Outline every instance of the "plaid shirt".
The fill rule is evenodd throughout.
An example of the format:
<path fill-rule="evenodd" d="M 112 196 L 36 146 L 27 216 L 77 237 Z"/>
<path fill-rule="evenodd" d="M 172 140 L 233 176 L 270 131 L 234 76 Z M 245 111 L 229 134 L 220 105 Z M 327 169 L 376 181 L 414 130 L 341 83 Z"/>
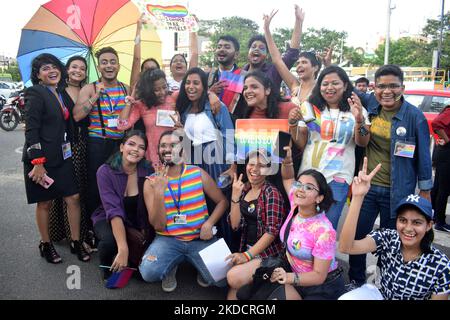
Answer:
<path fill-rule="evenodd" d="M 381 229 L 372 232 L 368 235 L 375 240 L 377 247 L 375 255 L 380 257 L 381 267 L 381 292 L 385 300 L 419 300 L 430 299 L 432 294 L 446 294 L 450 293 L 450 263 L 448 258 L 437 249 L 431 246 L 431 253 L 423 254 L 416 260 L 405 262 L 401 252 L 401 242 L 398 234 L 396 230 Z"/>
<path fill-rule="evenodd" d="M 279 254 L 284 252 L 284 248 L 278 236 L 285 216 L 283 197 L 276 187 L 266 181 L 262 187 L 260 194 L 257 200 L 256 210 L 257 224 L 257 232 L 256 239 L 259 240 L 263 235 L 265 233 L 271 234 L 274 238 L 273 242 L 263 251 L 258 255 L 264 258 L 271 256 L 278 256 Z M 240 227 L 242 231 L 241 236 L 240 251 L 243 252 L 247 250 L 246 246 L 247 234 L 247 224 L 241 213 L 241 218 Z M 251 188 L 247 184 L 243 191 L 240 199 L 242 200 Z"/>

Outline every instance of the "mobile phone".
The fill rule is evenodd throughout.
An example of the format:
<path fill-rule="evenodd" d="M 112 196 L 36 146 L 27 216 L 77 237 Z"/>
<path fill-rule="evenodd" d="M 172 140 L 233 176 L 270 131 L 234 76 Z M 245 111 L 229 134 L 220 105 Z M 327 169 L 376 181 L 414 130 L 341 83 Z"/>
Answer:
<path fill-rule="evenodd" d="M 49 177 L 45 174 L 43 178 L 43 179 L 40 180 L 39 184 L 46 189 L 48 189 L 54 182 L 54 180 L 53 179 Z"/>
<path fill-rule="evenodd" d="M 288 146 L 291 140 L 291 135 L 288 133 L 283 131 L 279 131 L 275 146 L 274 153 L 277 156 L 282 159 L 286 158 L 287 153 L 285 149 L 284 151 L 284 147 Z"/>

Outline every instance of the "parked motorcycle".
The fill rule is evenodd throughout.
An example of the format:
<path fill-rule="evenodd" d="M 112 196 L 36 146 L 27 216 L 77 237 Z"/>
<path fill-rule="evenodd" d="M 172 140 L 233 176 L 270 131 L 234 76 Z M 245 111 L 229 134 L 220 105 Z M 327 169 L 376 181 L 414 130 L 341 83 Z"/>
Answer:
<path fill-rule="evenodd" d="M 22 91 L 7 99 L 5 104 L 0 112 L 0 126 L 3 130 L 7 131 L 11 131 L 15 129 L 19 123 L 25 121 L 25 104 L 23 91 Z"/>
<path fill-rule="evenodd" d="M 0 95 L 0 107 L 3 107 L 6 102 L 6 99 L 4 95 Z"/>

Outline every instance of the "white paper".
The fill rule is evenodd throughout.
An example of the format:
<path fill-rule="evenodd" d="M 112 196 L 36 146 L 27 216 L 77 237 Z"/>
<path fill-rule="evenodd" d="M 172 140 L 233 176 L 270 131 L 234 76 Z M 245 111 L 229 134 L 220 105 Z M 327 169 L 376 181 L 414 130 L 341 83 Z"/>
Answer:
<path fill-rule="evenodd" d="M 217 282 L 225 278 L 228 271 L 231 267 L 230 263 L 229 265 L 230 260 L 224 260 L 227 256 L 231 255 L 231 252 L 223 238 L 220 239 L 204 249 L 199 252 L 199 254 L 205 264 L 213 279 Z"/>
<path fill-rule="evenodd" d="M 176 113 L 175 111 L 171 110 L 157 110 L 157 115 L 156 124 L 157 126 L 168 127 L 174 127 L 175 124 L 171 118 L 170 115 L 175 115 Z"/>

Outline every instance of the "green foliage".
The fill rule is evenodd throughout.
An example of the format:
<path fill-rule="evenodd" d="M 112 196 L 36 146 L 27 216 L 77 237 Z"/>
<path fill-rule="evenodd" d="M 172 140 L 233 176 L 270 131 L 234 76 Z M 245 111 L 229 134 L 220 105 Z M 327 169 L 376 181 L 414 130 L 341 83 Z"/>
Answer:
<path fill-rule="evenodd" d="M 431 67 L 432 59 L 432 51 L 428 50 L 427 45 L 416 40 L 409 38 L 402 38 L 398 40 L 391 40 L 389 50 L 389 63 L 398 65 L 402 66 L 423 67 Z M 378 65 L 384 65 L 384 58 L 385 44 L 381 44 L 375 51 L 376 56 L 372 63 Z"/>
<path fill-rule="evenodd" d="M 447 12 L 444 16 L 442 49 L 440 65 L 440 68 L 450 70 L 450 12 Z M 432 39 L 431 43 L 427 46 L 427 50 L 431 52 L 438 49 L 440 35 L 441 21 L 439 16 L 439 19 L 428 19 L 427 24 L 422 31 L 422 35 L 423 35 Z"/>
<path fill-rule="evenodd" d="M 432 67 L 432 57 L 433 51 L 438 49 L 438 43 L 440 36 L 440 30 L 441 24 L 440 19 L 428 19 L 426 25 L 421 32 L 423 36 L 431 39 L 431 43 L 419 42 L 410 38 L 402 38 L 398 40 L 391 40 L 389 54 L 389 63 L 396 64 L 403 66 L 422 67 Z M 450 13 L 444 14 L 443 39 L 440 69 L 450 69 Z M 383 65 L 384 61 L 384 56 L 385 44 L 381 44 L 375 51 L 376 56 L 372 62 L 377 65 Z"/>
<path fill-rule="evenodd" d="M 17 65 L 10 65 L 9 67 L 4 69 L 4 72 L 12 75 L 12 81 L 17 82 L 21 81 L 21 77 L 19 69 Z"/>
<path fill-rule="evenodd" d="M 200 22 L 201 28 L 199 35 L 203 35 L 207 36 L 209 35 L 211 43 L 211 47 L 208 53 L 200 57 L 200 63 L 204 66 L 211 66 L 215 64 L 214 57 L 214 50 L 219 37 L 223 35 L 230 35 L 235 37 L 240 42 L 240 53 L 237 64 L 241 66 L 247 62 L 247 45 L 248 41 L 253 35 L 258 34 L 259 27 L 258 24 L 251 20 L 235 16 L 235 17 L 224 18 L 219 21 L 208 21 L 205 26 L 203 21 Z"/>

